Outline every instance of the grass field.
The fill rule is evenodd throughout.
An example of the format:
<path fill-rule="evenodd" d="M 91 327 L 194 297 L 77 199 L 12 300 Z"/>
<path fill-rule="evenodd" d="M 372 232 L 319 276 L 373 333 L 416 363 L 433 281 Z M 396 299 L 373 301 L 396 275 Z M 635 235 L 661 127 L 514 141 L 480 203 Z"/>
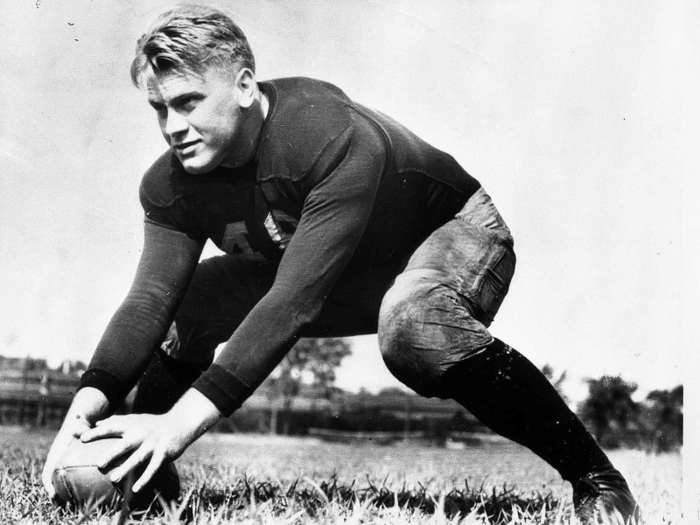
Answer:
<path fill-rule="evenodd" d="M 458 450 L 405 444 L 385 447 L 368 444 L 329 444 L 310 439 L 218 434 L 206 436 L 192 446 L 177 462 L 183 482 L 181 501 L 164 512 L 130 516 L 125 523 L 262 523 L 266 524 L 347 523 L 406 523 L 523 524 L 568 523 L 571 512 L 570 489 L 550 467 L 523 448 L 507 443 L 490 443 Z M 41 489 L 39 476 L 52 434 L 0 427 L 0 523 L 120 523 L 120 510 L 59 509 L 52 506 Z M 680 454 L 650 455 L 636 451 L 611 452 L 612 459 L 627 478 L 646 515 L 648 524 L 680 523 L 681 463 Z"/>

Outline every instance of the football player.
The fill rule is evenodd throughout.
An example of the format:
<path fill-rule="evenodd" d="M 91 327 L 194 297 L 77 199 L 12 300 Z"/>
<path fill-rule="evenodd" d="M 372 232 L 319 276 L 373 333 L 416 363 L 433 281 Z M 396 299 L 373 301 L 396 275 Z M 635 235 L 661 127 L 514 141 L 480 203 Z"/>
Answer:
<path fill-rule="evenodd" d="M 76 435 L 85 441 L 120 435 L 123 446 L 108 453 L 105 462 L 124 452 L 129 458 L 111 474 L 116 482 L 140 464 L 148 465 L 132 489 L 137 492 L 165 462 L 171 461 L 222 417 L 230 416 L 263 381 L 300 337 L 333 337 L 377 333 L 385 364 L 398 379 L 421 395 L 455 399 L 492 430 L 534 451 L 573 485 L 575 512 L 583 524 L 598 523 L 599 516 L 619 514 L 625 520 L 639 513 L 626 481 L 537 367 L 488 330 L 508 290 L 516 264 L 512 234 L 484 187 L 448 154 L 438 150 L 386 115 L 353 102 L 336 86 L 307 77 L 257 81 L 254 56 L 241 29 L 222 12 L 202 6 L 181 6 L 162 14 L 139 41 L 130 73 L 135 84 L 145 92 L 169 148 L 145 174 L 139 192 L 145 215 L 145 243 L 132 288 L 107 327 L 47 459 L 43 480 L 52 496 L 51 472 L 67 443 Z M 133 415 L 110 416 L 138 381 Z M 206 240 L 210 239 L 226 254 L 198 262 Z M 224 349 L 214 362 L 214 349 L 225 341 Z"/>

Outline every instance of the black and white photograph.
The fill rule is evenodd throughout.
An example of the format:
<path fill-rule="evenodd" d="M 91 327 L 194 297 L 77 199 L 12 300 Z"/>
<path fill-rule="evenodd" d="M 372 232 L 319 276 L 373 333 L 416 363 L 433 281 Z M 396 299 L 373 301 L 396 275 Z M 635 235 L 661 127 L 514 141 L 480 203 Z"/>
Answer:
<path fill-rule="evenodd" d="M 211 0 L 173 1 L 23 0 L 4 3 L 0 29 L 0 522 L 30 524 L 225 524 L 665 525 L 700 522 L 700 435 L 697 339 L 700 214 L 691 165 L 697 170 L 700 7 L 692 2 L 381 0 Z"/>

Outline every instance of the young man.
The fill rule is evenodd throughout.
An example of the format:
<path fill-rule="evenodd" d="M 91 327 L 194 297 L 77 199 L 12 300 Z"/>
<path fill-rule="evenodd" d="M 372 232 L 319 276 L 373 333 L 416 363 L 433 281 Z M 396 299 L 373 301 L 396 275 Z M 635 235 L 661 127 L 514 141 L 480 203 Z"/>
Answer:
<path fill-rule="evenodd" d="M 383 359 L 396 377 L 422 395 L 455 399 L 493 430 L 532 449 L 573 484 L 576 513 L 583 523 L 597 523 L 600 516 L 617 513 L 626 519 L 636 514 L 636 504 L 624 479 L 536 367 L 487 331 L 507 292 L 515 266 L 512 235 L 485 190 L 452 157 L 432 147 L 387 116 L 352 102 L 336 87 L 316 80 L 295 78 L 256 82 L 254 58 L 242 31 L 225 15 L 211 8 L 183 6 L 163 14 L 140 40 L 132 69 L 133 82 L 146 91 L 169 149 L 145 175 L 139 192 L 145 212 L 145 244 L 133 286 L 107 328 L 47 459 L 43 480 L 50 495 L 55 494 L 49 476 L 68 441 L 77 435 L 86 442 L 104 436 L 122 436 L 124 445 L 103 459 L 127 452 L 131 455 L 113 475 L 116 481 L 139 464 L 149 465 L 133 487 L 137 492 L 164 463 L 172 460 L 220 418 L 230 415 L 255 390 L 299 338 L 378 333 Z M 109 417 L 137 381 L 139 386 L 133 415 Z M 227 254 L 198 263 L 205 240 L 210 239 Z M 214 350 L 222 341 L 227 345 L 214 363 Z"/>

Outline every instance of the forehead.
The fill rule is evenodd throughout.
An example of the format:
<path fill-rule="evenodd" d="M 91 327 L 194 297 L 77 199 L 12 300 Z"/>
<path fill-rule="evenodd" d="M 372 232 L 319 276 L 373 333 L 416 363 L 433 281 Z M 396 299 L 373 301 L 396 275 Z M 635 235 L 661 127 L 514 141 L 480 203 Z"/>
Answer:
<path fill-rule="evenodd" d="M 157 101 L 159 102 L 168 101 L 187 94 L 197 94 L 206 96 L 216 91 L 229 89 L 233 84 L 229 82 L 225 75 L 220 74 L 217 70 L 210 68 L 204 72 L 197 74 L 193 73 L 167 72 L 149 75 L 146 84 L 147 92 L 149 101 Z"/>

